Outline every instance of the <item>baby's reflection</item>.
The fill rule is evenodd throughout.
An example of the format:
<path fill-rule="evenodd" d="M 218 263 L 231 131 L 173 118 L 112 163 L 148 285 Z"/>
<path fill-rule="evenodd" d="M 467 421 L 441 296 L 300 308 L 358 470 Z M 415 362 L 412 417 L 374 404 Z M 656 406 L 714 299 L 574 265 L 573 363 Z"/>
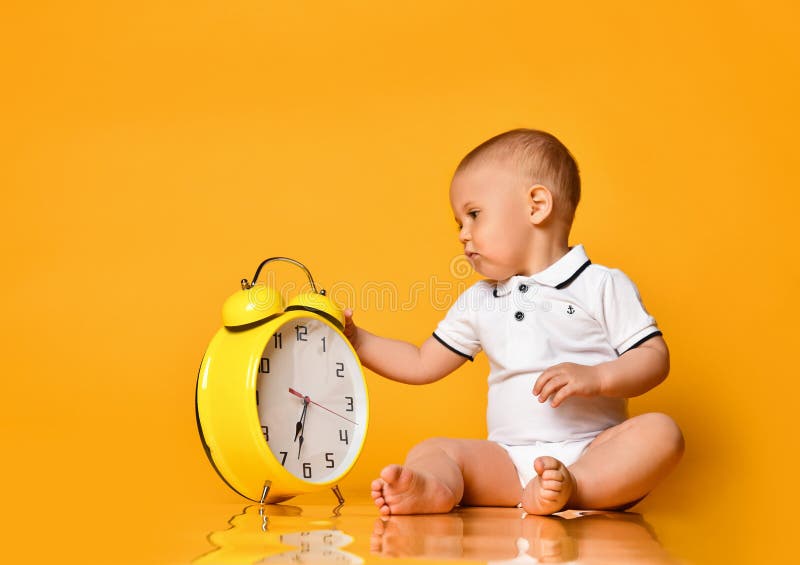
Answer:
<path fill-rule="evenodd" d="M 559 516 L 546 517 L 521 514 L 520 510 L 499 508 L 464 508 L 450 514 L 397 516 L 377 520 L 371 540 L 371 551 L 387 557 L 416 557 L 428 559 L 485 560 L 491 563 L 567 563 L 596 564 L 675 563 L 658 542 L 651 527 L 639 514 L 606 512 L 572 512 Z"/>

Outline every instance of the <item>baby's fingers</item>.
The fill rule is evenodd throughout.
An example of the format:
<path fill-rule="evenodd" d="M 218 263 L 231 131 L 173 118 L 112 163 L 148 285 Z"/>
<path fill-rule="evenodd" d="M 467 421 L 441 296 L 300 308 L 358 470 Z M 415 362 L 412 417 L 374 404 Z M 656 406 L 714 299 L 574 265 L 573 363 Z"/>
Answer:
<path fill-rule="evenodd" d="M 533 387 L 533 391 L 534 396 L 539 396 L 543 389 L 552 378 L 556 376 L 556 372 L 551 369 L 547 369 L 541 373 Z"/>
<path fill-rule="evenodd" d="M 559 406 L 563 401 L 570 397 L 574 395 L 574 389 L 566 384 L 565 386 L 561 387 L 555 395 L 551 403 L 551 407 L 555 408 Z"/>
<path fill-rule="evenodd" d="M 353 310 L 350 308 L 346 308 L 343 312 L 345 319 L 344 333 L 346 337 L 350 340 L 353 345 L 356 346 L 357 327 L 353 320 Z"/>
<path fill-rule="evenodd" d="M 345 319 L 345 328 L 348 330 L 355 330 L 356 325 L 353 319 L 354 311 L 350 308 L 346 308 L 343 312 Z"/>
<path fill-rule="evenodd" d="M 552 396 L 565 386 L 566 382 L 561 376 L 554 376 L 548 380 L 546 384 L 542 388 L 540 392 L 537 396 L 540 403 L 544 403 Z"/>

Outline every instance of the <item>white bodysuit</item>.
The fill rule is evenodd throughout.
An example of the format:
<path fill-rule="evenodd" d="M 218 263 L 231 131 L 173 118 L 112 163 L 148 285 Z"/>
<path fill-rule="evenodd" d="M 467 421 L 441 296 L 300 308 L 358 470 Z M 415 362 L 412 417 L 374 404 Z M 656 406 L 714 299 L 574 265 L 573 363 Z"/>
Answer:
<path fill-rule="evenodd" d="M 582 245 L 577 245 L 550 267 L 532 276 L 514 276 L 502 282 L 484 280 L 473 285 L 459 297 L 432 335 L 445 346 L 470 360 L 483 349 L 490 363 L 487 419 L 488 439 L 507 448 L 521 475 L 531 476 L 534 457 L 551 453 L 568 465 L 578 458 L 588 444 L 602 431 L 627 419 L 627 400 L 622 398 L 594 397 L 570 397 L 557 408 L 539 402 L 531 391 L 542 370 L 563 362 L 594 365 L 615 359 L 628 350 L 661 333 L 644 307 L 634 284 L 622 271 L 590 263 Z"/>

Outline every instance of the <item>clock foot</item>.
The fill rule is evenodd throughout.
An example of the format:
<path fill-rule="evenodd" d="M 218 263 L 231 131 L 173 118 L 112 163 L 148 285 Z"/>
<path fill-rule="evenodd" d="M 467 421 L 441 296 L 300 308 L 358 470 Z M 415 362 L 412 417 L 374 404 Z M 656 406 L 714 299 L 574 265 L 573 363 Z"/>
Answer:
<path fill-rule="evenodd" d="M 271 487 L 271 481 L 267 480 L 264 483 L 264 485 L 261 496 L 260 500 L 260 504 L 263 505 L 264 504 L 268 494 Z"/>
<path fill-rule="evenodd" d="M 338 485 L 337 485 L 332 488 L 332 491 L 337 498 L 339 505 L 334 508 L 333 512 L 334 516 L 338 516 L 340 509 L 344 506 L 345 500 L 341 493 L 340 489 Z"/>

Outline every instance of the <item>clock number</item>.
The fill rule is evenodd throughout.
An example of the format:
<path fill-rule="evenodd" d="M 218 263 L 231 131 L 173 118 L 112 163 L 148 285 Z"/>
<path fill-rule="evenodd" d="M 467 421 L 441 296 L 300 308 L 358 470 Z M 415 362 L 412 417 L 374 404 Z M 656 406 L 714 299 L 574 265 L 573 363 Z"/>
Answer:
<path fill-rule="evenodd" d="M 274 337 L 274 341 L 275 343 L 274 347 L 278 349 L 282 349 L 282 335 L 281 333 L 277 333 L 272 337 Z"/>
<path fill-rule="evenodd" d="M 313 478 L 312 477 L 312 473 L 310 463 L 305 462 L 307 463 L 303 463 L 303 477 L 307 479 Z"/>
<path fill-rule="evenodd" d="M 308 331 L 306 326 L 296 326 L 295 329 L 296 329 L 296 333 L 297 341 L 308 341 L 306 338 Z"/>
<path fill-rule="evenodd" d="M 270 373 L 270 362 L 269 358 L 261 358 L 260 371 L 262 373 Z"/>
<path fill-rule="evenodd" d="M 326 352 L 326 337 L 322 337 L 321 339 L 323 347 L 323 352 Z"/>
<path fill-rule="evenodd" d="M 336 372 L 336 376 L 341 378 L 345 378 L 344 371 L 344 364 L 337 361 L 336 365 L 337 367 Z"/>
<path fill-rule="evenodd" d="M 264 435 L 266 441 L 269 441 L 269 433 L 268 426 L 261 426 L 263 435 Z"/>
<path fill-rule="evenodd" d="M 350 412 L 354 412 L 354 408 L 353 397 L 347 396 L 345 396 L 345 398 L 348 402 L 348 404 L 346 408 L 346 411 Z"/>
<path fill-rule="evenodd" d="M 325 459 L 327 463 L 325 468 L 334 468 L 335 464 L 333 458 L 334 453 L 326 453 L 325 455 Z"/>
<path fill-rule="evenodd" d="M 349 445 L 349 434 L 348 430 L 344 429 L 339 429 L 339 437 L 340 441 L 345 443 L 345 444 Z"/>
<path fill-rule="evenodd" d="M 288 454 L 288 452 L 286 451 L 281 451 L 279 452 L 282 457 L 281 462 L 282 465 L 285 465 Z"/>

